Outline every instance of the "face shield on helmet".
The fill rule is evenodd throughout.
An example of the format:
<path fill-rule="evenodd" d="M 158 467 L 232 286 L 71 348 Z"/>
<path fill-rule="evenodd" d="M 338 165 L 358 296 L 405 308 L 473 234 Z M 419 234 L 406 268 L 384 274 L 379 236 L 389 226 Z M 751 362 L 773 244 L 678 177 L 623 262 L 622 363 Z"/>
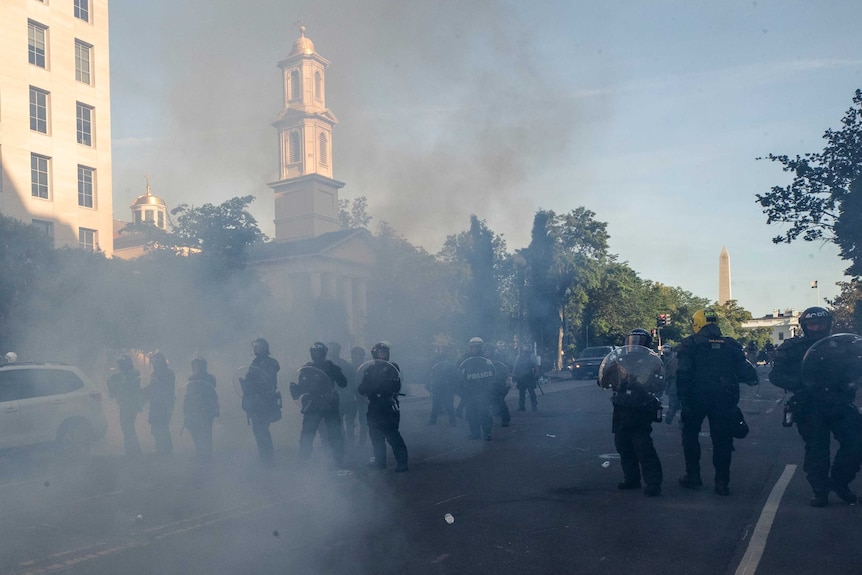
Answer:
<path fill-rule="evenodd" d="M 390 353 L 390 347 L 388 343 L 384 342 L 379 342 L 372 348 L 371 353 L 373 358 L 378 360 L 389 361 Z"/>
<path fill-rule="evenodd" d="M 821 307 L 812 307 L 803 311 L 799 320 L 800 325 L 806 338 L 816 340 L 830 335 L 833 319 L 831 313 L 827 310 Z"/>
<path fill-rule="evenodd" d="M 718 318 L 714 311 L 710 310 L 699 310 L 692 315 L 692 325 L 693 333 L 697 334 L 703 327 L 709 323 L 718 323 Z"/>
<path fill-rule="evenodd" d="M 626 336 L 625 345 L 629 346 L 636 345 L 646 347 L 650 347 L 652 342 L 652 337 L 649 332 L 642 328 L 635 328 Z"/>
<path fill-rule="evenodd" d="M 206 372 L 207 368 L 207 361 L 202 357 L 195 357 L 191 363 L 192 371 L 196 373 L 201 373 Z"/>
<path fill-rule="evenodd" d="M 328 349 L 324 343 L 320 342 L 315 342 L 310 348 L 309 350 L 312 361 L 318 363 L 325 361 L 327 355 Z"/>

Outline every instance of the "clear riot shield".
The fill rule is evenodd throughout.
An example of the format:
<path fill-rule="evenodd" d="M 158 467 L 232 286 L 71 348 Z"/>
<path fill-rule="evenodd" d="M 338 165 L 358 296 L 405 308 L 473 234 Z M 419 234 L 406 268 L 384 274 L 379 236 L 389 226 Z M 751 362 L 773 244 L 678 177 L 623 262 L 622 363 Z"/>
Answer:
<path fill-rule="evenodd" d="M 665 385 L 664 372 L 664 365 L 659 355 L 646 347 L 635 345 L 618 347 L 607 355 L 600 365 L 598 381 L 599 386 L 606 389 L 611 389 L 619 394 L 633 395 L 633 400 L 647 400 L 651 396 L 659 396 L 663 393 Z"/>
<path fill-rule="evenodd" d="M 813 344 L 804 355 L 801 368 L 801 380 L 804 388 L 819 387 L 836 391 L 862 383 L 862 336 L 848 333 L 840 333 L 822 339 Z"/>
<path fill-rule="evenodd" d="M 323 403 L 328 403 L 335 392 L 334 383 L 326 372 L 314 366 L 304 366 L 296 372 L 296 387 L 291 386 L 291 396 L 304 413 L 312 401 Z"/>
<path fill-rule="evenodd" d="M 375 388 L 379 388 L 388 387 L 387 383 L 394 385 L 400 381 L 400 373 L 397 367 L 393 364 L 387 361 L 379 359 L 373 359 L 361 364 L 357 371 L 357 386 L 362 383 L 363 379 L 367 373 L 372 374 L 375 379 Z"/>

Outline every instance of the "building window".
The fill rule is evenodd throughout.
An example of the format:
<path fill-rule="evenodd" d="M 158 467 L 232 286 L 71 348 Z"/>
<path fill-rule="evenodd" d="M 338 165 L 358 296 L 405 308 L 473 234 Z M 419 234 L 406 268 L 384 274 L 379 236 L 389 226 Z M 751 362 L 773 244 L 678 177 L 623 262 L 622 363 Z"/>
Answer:
<path fill-rule="evenodd" d="M 316 72 L 314 77 L 314 81 L 315 99 L 319 101 L 322 100 L 322 76 L 320 72 Z"/>
<path fill-rule="evenodd" d="M 327 137 L 325 133 L 321 132 L 319 138 L 319 154 L 320 162 L 323 166 L 328 164 L 328 160 L 327 149 L 328 141 Z"/>
<path fill-rule="evenodd" d="M 42 133 L 47 133 L 48 117 L 48 105 L 49 93 L 31 86 L 30 89 L 30 129 Z"/>
<path fill-rule="evenodd" d="M 32 64 L 42 68 L 46 68 L 46 47 L 47 27 L 30 20 L 28 23 L 28 55 L 30 64 Z"/>
<path fill-rule="evenodd" d="M 291 131 L 289 138 L 289 161 L 291 164 L 301 162 L 301 144 L 299 131 Z"/>
<path fill-rule="evenodd" d="M 98 249 L 97 236 L 97 231 L 95 230 L 83 228 L 79 228 L 79 247 L 89 251 L 95 251 Z"/>
<path fill-rule="evenodd" d="M 154 222 L 154 211 L 152 210 L 146 210 L 145 215 L 145 222 L 151 224 L 155 223 Z"/>
<path fill-rule="evenodd" d="M 142 218 L 141 211 L 137 209 L 134 213 L 134 223 L 138 224 L 142 222 Z"/>
<path fill-rule="evenodd" d="M 33 219 L 32 224 L 37 230 L 46 236 L 49 240 L 52 245 L 54 241 L 54 223 L 50 221 L 41 220 Z"/>
<path fill-rule="evenodd" d="M 94 179 L 95 169 L 80 165 L 78 167 L 78 206 L 90 208 L 94 207 Z"/>
<path fill-rule="evenodd" d="M 782 331 L 778 332 L 778 337 L 779 341 L 783 341 L 784 339 L 784 332 L 780 332 Z"/>
<path fill-rule="evenodd" d="M 89 23 L 89 0 L 74 0 L 74 15 L 75 17 Z"/>
<path fill-rule="evenodd" d="M 77 117 L 77 143 L 92 147 L 92 126 L 94 110 L 92 107 L 78 102 L 76 115 Z"/>
<path fill-rule="evenodd" d="M 290 72 L 290 99 L 293 100 L 301 98 L 301 91 L 300 74 L 298 70 L 295 69 Z"/>
<path fill-rule="evenodd" d="M 164 212 L 160 211 L 157 214 L 158 218 L 157 225 L 160 229 L 165 229 L 165 216 Z"/>
<path fill-rule="evenodd" d="M 45 199 L 49 199 L 49 178 L 50 158 L 36 154 L 31 154 L 31 196 Z"/>
<path fill-rule="evenodd" d="M 76 80 L 89 85 L 91 82 L 91 56 L 92 46 L 76 39 L 75 42 L 75 68 Z"/>

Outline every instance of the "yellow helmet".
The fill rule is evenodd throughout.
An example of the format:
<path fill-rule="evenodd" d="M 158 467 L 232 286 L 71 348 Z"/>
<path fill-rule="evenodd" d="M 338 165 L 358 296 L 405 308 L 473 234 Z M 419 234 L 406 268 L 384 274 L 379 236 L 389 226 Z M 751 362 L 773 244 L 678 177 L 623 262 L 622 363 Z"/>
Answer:
<path fill-rule="evenodd" d="M 707 323 L 717 323 L 718 319 L 717 314 L 711 310 L 706 309 L 702 310 L 699 310 L 692 315 L 692 327 L 695 334 L 699 332 Z"/>

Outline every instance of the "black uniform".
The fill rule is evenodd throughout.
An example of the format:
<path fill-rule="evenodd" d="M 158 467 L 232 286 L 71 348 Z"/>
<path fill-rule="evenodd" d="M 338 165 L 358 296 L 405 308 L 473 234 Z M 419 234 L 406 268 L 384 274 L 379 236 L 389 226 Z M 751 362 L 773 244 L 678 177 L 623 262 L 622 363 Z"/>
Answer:
<path fill-rule="evenodd" d="M 496 371 L 493 362 L 480 355 L 473 355 L 462 361 L 459 367 L 462 375 L 461 392 L 462 400 L 465 404 L 467 420 L 470 428 L 469 439 L 480 439 L 480 430 L 487 441 L 491 439 L 492 420 L 490 408 L 495 399 L 493 395 Z"/>
<path fill-rule="evenodd" d="M 183 403 L 184 425 L 189 431 L 195 444 L 196 454 L 196 460 L 200 463 L 209 463 L 212 458 L 212 432 L 213 420 L 220 414 L 215 376 L 205 371 L 190 374 Z"/>
<path fill-rule="evenodd" d="M 723 336 L 717 323 L 707 323 L 695 334 L 684 339 L 678 348 L 678 364 L 676 378 L 678 394 L 682 409 L 682 440 L 687 474 L 679 482 L 686 487 L 696 487 L 701 484 L 700 467 L 701 450 L 698 436 L 704 419 L 708 418 L 713 450 L 713 464 L 715 471 L 715 488 L 717 493 L 726 494 L 729 479 L 734 430 L 738 422 L 736 413 L 739 396 L 739 383 L 756 383 L 756 373 L 751 365 L 747 362 L 741 345 L 732 338 Z"/>
<path fill-rule="evenodd" d="M 845 382 L 826 381 L 804 388 L 801 381 L 801 370 L 802 360 L 806 352 L 817 340 L 802 336 L 787 340 L 776 350 L 774 364 L 769 376 L 771 382 L 777 386 L 794 393 L 788 404 L 805 445 L 804 470 L 815 495 L 814 505 L 820 497 L 820 503 L 825 504 L 829 490 L 833 490 L 850 503 L 855 501 L 855 497 L 847 488 L 859 471 L 862 458 L 862 421 L 854 402 L 856 391 Z M 831 434 L 840 444 L 830 468 L 830 452 Z"/>
<path fill-rule="evenodd" d="M 110 376 L 107 383 L 109 395 L 117 401 L 119 410 L 119 420 L 124 439 L 124 450 L 126 455 L 137 455 L 141 453 L 140 445 L 135 426 L 137 414 L 143 410 L 144 396 L 140 383 L 140 372 L 132 367 L 131 358 L 126 361 L 121 360 L 117 362 L 121 370 Z"/>
<path fill-rule="evenodd" d="M 519 411 L 525 411 L 525 406 L 526 394 L 529 394 L 532 408 L 532 412 L 537 410 L 537 399 L 535 391 L 537 384 L 537 377 L 538 365 L 532 357 L 531 353 L 522 352 L 516 361 L 513 368 L 513 379 L 519 392 Z"/>
<path fill-rule="evenodd" d="M 461 375 L 456 365 L 444 357 L 439 357 L 431 369 L 431 380 L 430 391 L 432 398 L 432 409 L 429 421 L 429 425 L 435 425 L 439 414 L 447 414 L 451 426 L 456 425 L 456 418 L 454 404 L 455 395 Z"/>
<path fill-rule="evenodd" d="M 495 369 L 495 379 L 494 383 L 492 405 L 494 412 L 501 417 L 501 422 L 503 427 L 508 427 L 510 424 L 511 416 L 507 405 L 505 399 L 510 387 L 509 384 L 510 370 L 508 365 L 502 361 L 495 359 L 491 359 Z"/>
<path fill-rule="evenodd" d="M 367 424 L 375 458 L 371 465 L 380 469 L 386 469 L 386 441 L 391 447 L 397 464 L 396 471 L 408 471 L 408 452 L 404 440 L 399 431 L 400 411 L 398 396 L 401 389 L 400 371 L 397 364 L 377 359 L 364 363 L 359 372 L 360 382 L 357 389 L 360 394 L 368 398 Z"/>
<path fill-rule="evenodd" d="M 330 360 L 319 362 L 313 361 L 306 363 L 304 367 L 314 367 L 323 372 L 330 380 L 329 385 L 322 386 L 306 387 L 302 381 L 296 384 L 291 384 L 291 397 L 298 398 L 304 395 L 302 427 L 300 437 L 300 455 L 306 459 L 310 458 L 313 450 L 313 441 L 321 422 L 325 424 L 334 462 L 339 467 L 343 464 L 344 450 L 344 440 L 339 407 L 339 396 L 335 389 L 336 384 L 339 388 L 347 388 L 347 380 L 341 368 Z"/>
<path fill-rule="evenodd" d="M 666 386 L 665 390 L 668 398 L 668 411 L 665 417 L 665 421 L 668 425 L 672 423 L 676 415 L 681 409 L 676 380 L 678 361 L 676 353 L 673 351 L 662 356 L 662 360 L 665 368 L 665 378 Z"/>
<path fill-rule="evenodd" d="M 253 432 L 258 448 L 261 461 L 265 464 L 273 463 L 274 451 L 272 437 L 269 427 L 272 422 L 278 421 L 281 417 L 280 395 L 277 390 L 277 374 L 280 369 L 278 361 L 268 355 L 268 347 L 267 352 L 256 355 L 249 368 L 245 378 L 240 380 L 243 392 L 242 405 L 251 423 Z"/>
<path fill-rule="evenodd" d="M 149 402 L 148 422 L 151 427 L 151 432 L 154 438 L 156 450 L 159 454 L 168 455 L 173 452 L 172 441 L 169 427 L 174 407 L 176 394 L 175 389 L 175 375 L 173 370 L 168 367 L 166 363 L 162 364 L 154 363 L 150 383 L 146 389 Z"/>

